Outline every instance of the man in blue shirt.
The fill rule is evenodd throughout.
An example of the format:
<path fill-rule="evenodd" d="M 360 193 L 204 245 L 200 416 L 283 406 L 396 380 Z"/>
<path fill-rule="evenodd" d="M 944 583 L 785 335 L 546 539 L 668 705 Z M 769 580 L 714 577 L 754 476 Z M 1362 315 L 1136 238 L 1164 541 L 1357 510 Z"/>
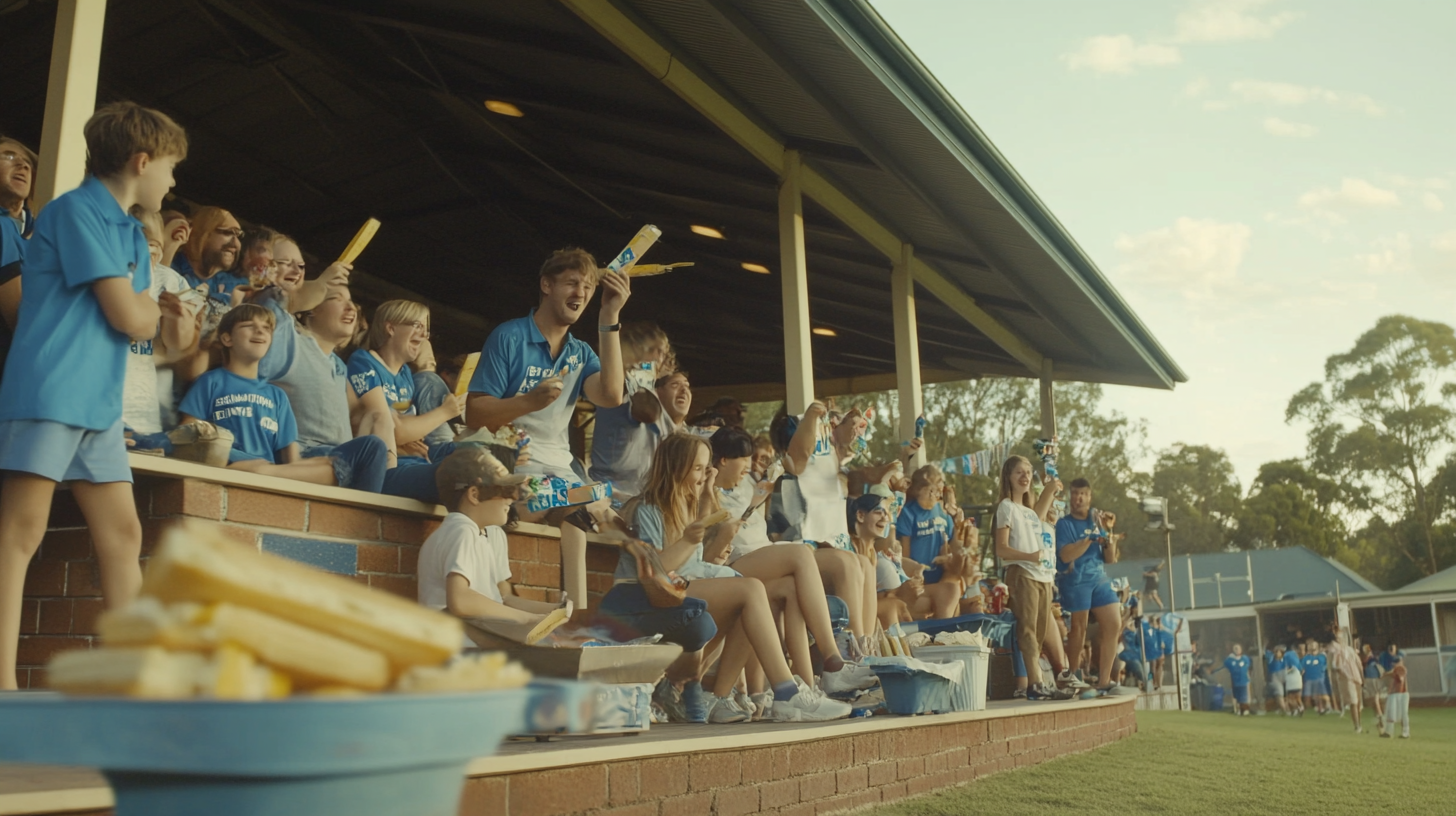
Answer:
<path fill-rule="evenodd" d="M 553 252 L 538 274 L 539 304 L 528 316 L 500 324 L 489 335 L 469 388 L 465 422 L 472 429 L 484 427 L 494 431 L 508 423 L 531 436 L 530 459 L 518 471 L 528 475 L 560 477 L 570 483 L 585 482 L 585 472 L 570 450 L 569 432 L 578 397 L 583 395 L 598 407 L 613 408 L 624 402 L 625 374 L 620 343 L 620 311 L 631 295 L 629 278 L 624 273 L 599 269 L 591 255 L 577 248 Z M 591 516 L 573 515 L 560 532 L 564 573 L 572 578 L 566 594 L 581 607 L 585 608 L 585 528 L 596 526 Z M 568 331 L 581 317 L 600 281 L 603 291 L 598 321 L 599 355 Z M 593 515 L 608 511 L 610 502 L 602 500 L 589 509 Z M 524 514 L 522 520 L 539 521 L 548 513 Z M 565 514 L 556 512 L 547 520 L 559 524 Z"/>
<path fill-rule="evenodd" d="M 44 534 L 56 484 L 67 481 L 84 515 L 97 556 L 102 592 L 109 609 L 129 604 L 141 585 L 139 558 L 142 538 L 123 433 L 122 409 L 125 361 L 131 341 L 154 337 L 161 312 L 150 296 L 150 251 L 140 223 L 127 212 L 134 206 L 155 213 L 174 182 L 173 169 L 187 154 L 186 134 L 169 117 L 127 101 L 101 106 L 84 126 L 88 173 L 80 187 L 54 199 L 39 216 L 22 269 L 22 298 L 14 338 L 0 392 L 0 520 L 0 689 L 14 689 L 23 578 Z"/>
<path fill-rule="evenodd" d="M 1089 617 L 1095 621 L 1098 629 L 1096 647 L 1098 693 L 1115 695 L 1133 693 L 1116 683 L 1112 673 L 1121 618 L 1119 599 L 1105 571 L 1105 564 L 1117 562 L 1117 547 L 1108 531 L 1116 517 L 1093 510 L 1091 485 L 1085 478 L 1076 478 L 1070 484 L 1070 512 L 1056 523 L 1057 573 L 1056 579 L 1063 609 L 1072 615 L 1066 651 L 1072 670 L 1078 670 L 1089 627 Z"/>
<path fill-rule="evenodd" d="M 1244 655 L 1241 644 L 1235 643 L 1232 648 L 1232 653 L 1225 658 L 1221 669 L 1229 673 L 1235 703 L 1234 708 L 1235 715 L 1250 716 L 1249 701 L 1250 668 L 1252 662 L 1248 656 Z"/>
<path fill-rule="evenodd" d="M 1304 674 L 1304 699 L 1311 701 L 1320 715 L 1340 713 L 1332 709 L 1328 676 L 1328 659 L 1322 652 L 1314 639 L 1309 639 L 1305 645 L 1305 654 L 1302 659 Z"/>

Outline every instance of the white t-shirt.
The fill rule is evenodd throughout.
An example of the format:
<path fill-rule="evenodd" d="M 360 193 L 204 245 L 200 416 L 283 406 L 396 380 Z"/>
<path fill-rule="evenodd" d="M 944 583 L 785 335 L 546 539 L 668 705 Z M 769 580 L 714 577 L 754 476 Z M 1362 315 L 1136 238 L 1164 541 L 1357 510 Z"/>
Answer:
<path fill-rule="evenodd" d="M 876 554 L 876 592 L 883 592 L 892 591 L 899 588 L 907 579 L 901 567 L 885 554 L 881 552 Z"/>
<path fill-rule="evenodd" d="M 171 398 L 172 373 L 170 369 L 159 369 L 155 363 L 153 339 L 131 342 L 126 360 L 123 402 L 123 419 L 126 425 L 138 433 L 149 434 L 162 432 L 164 404 L 160 394 L 159 380 L 165 379 L 166 403 L 170 406 Z M 177 294 L 189 288 L 185 280 L 176 272 L 165 266 L 153 265 L 149 295 L 156 302 L 164 291 Z"/>
<path fill-rule="evenodd" d="M 427 538 L 420 551 L 417 569 L 418 582 L 417 599 L 421 605 L 444 612 L 447 602 L 446 584 L 449 574 L 458 573 L 467 579 L 471 589 L 497 602 L 502 602 L 498 584 L 511 578 L 506 533 L 499 527 L 481 528 L 465 514 L 454 512 L 447 515 L 438 529 Z M 465 646 L 474 646 L 467 636 Z"/>
<path fill-rule="evenodd" d="M 1009 547 L 1020 552 L 1041 554 L 1039 562 L 1023 561 L 1007 561 L 1009 566 L 1025 569 L 1033 580 L 1045 583 L 1051 583 L 1055 577 L 1054 554 L 1054 535 L 1047 534 L 1047 528 L 1034 509 L 1004 498 L 997 506 L 993 530 L 1009 528 Z"/>
<path fill-rule="evenodd" d="M 797 486 L 804 501 L 806 510 L 800 533 L 804 541 L 830 544 L 841 549 L 852 549 L 847 522 L 846 498 L 840 476 L 838 454 L 828 436 L 821 436 L 805 470 L 797 478 Z"/>
<path fill-rule="evenodd" d="M 768 536 L 765 516 L 761 508 L 750 515 L 749 519 L 741 525 L 733 541 L 729 557 L 730 564 L 743 556 L 773 544 Z M 719 490 L 719 496 L 722 509 L 728 511 L 733 519 L 739 518 L 752 503 L 757 483 L 751 474 L 746 472 L 736 487 L 730 490 Z"/>

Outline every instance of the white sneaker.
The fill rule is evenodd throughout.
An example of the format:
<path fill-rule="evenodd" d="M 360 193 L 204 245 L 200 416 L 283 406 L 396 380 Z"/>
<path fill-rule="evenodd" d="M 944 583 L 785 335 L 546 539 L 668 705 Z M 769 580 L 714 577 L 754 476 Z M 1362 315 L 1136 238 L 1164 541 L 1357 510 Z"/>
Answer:
<path fill-rule="evenodd" d="M 734 700 L 740 708 L 749 714 L 751 719 L 756 719 L 757 707 L 750 696 L 744 691 L 735 688 L 732 692 L 732 696 Z"/>
<path fill-rule="evenodd" d="M 795 677 L 798 692 L 791 700 L 773 703 L 772 715 L 774 722 L 820 722 L 848 718 L 853 709 L 849 704 L 833 700 L 820 692 L 809 687 L 799 678 Z"/>
<path fill-rule="evenodd" d="M 1078 677 L 1070 670 L 1065 670 L 1056 676 L 1056 684 L 1060 687 L 1068 688 L 1073 690 L 1080 691 L 1086 690 L 1091 688 L 1091 686 Z"/>
<path fill-rule="evenodd" d="M 773 691 L 765 691 L 750 696 L 750 699 L 755 708 L 752 716 L 754 721 L 771 720 L 774 701 Z"/>
<path fill-rule="evenodd" d="M 863 665 L 846 662 L 840 670 L 835 672 L 824 672 L 820 675 L 819 688 L 824 694 L 831 695 L 847 693 L 869 688 L 878 683 L 878 678 L 871 669 Z"/>
<path fill-rule="evenodd" d="M 721 724 L 747 722 L 752 715 L 742 709 L 732 697 L 719 697 L 713 696 L 714 701 L 708 717 L 708 723 Z"/>

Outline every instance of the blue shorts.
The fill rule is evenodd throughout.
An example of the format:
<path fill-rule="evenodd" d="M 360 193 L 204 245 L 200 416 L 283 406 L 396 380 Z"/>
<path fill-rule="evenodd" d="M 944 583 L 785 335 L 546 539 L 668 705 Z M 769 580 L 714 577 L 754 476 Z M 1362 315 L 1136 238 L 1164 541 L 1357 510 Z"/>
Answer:
<path fill-rule="evenodd" d="M 601 600 L 599 615 L 627 628 L 635 638 L 645 635 L 662 634 L 664 642 L 677 643 L 688 653 L 700 651 L 717 633 L 717 625 L 707 610 L 705 601 L 691 597 L 685 598 L 681 606 L 664 608 L 652 606 L 640 583 L 617 583 Z"/>
<path fill-rule="evenodd" d="M 1327 677 L 1323 677 L 1316 679 L 1306 679 L 1302 695 L 1307 697 L 1322 696 L 1330 696 L 1330 689 Z"/>
<path fill-rule="evenodd" d="M 112 426 L 102 431 L 87 430 L 55 421 L 30 419 L 0 421 L 0 470 L 30 473 L 57 482 L 83 481 L 96 484 L 134 481 L 126 449 L 123 422 L 119 417 Z"/>
<path fill-rule="evenodd" d="M 1108 605 L 1115 605 L 1119 603 L 1117 595 L 1111 588 L 1110 581 L 1105 578 L 1095 581 L 1072 582 L 1068 576 L 1056 576 L 1063 612 L 1082 612 Z"/>
<path fill-rule="evenodd" d="M 1249 685 L 1233 685 L 1233 695 L 1235 702 L 1244 705 L 1249 704 Z"/>

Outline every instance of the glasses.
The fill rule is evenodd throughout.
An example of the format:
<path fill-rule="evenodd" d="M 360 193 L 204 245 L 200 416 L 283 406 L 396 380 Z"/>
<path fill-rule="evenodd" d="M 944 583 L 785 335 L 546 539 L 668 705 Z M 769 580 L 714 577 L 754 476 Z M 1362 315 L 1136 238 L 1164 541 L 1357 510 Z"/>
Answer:
<path fill-rule="evenodd" d="M 241 242 L 246 234 L 244 231 L 238 228 L 220 228 L 214 230 L 214 234 L 221 235 L 230 239 L 235 239 Z"/>
<path fill-rule="evenodd" d="M 0 162 L 15 165 L 19 165 L 34 170 L 34 165 L 28 157 L 22 154 L 12 151 L 0 151 Z"/>
<path fill-rule="evenodd" d="M 425 339 L 429 339 L 430 333 L 429 328 L 427 324 L 421 321 L 412 321 L 412 322 L 401 324 L 403 326 L 411 328 L 413 331 L 422 333 Z"/>

